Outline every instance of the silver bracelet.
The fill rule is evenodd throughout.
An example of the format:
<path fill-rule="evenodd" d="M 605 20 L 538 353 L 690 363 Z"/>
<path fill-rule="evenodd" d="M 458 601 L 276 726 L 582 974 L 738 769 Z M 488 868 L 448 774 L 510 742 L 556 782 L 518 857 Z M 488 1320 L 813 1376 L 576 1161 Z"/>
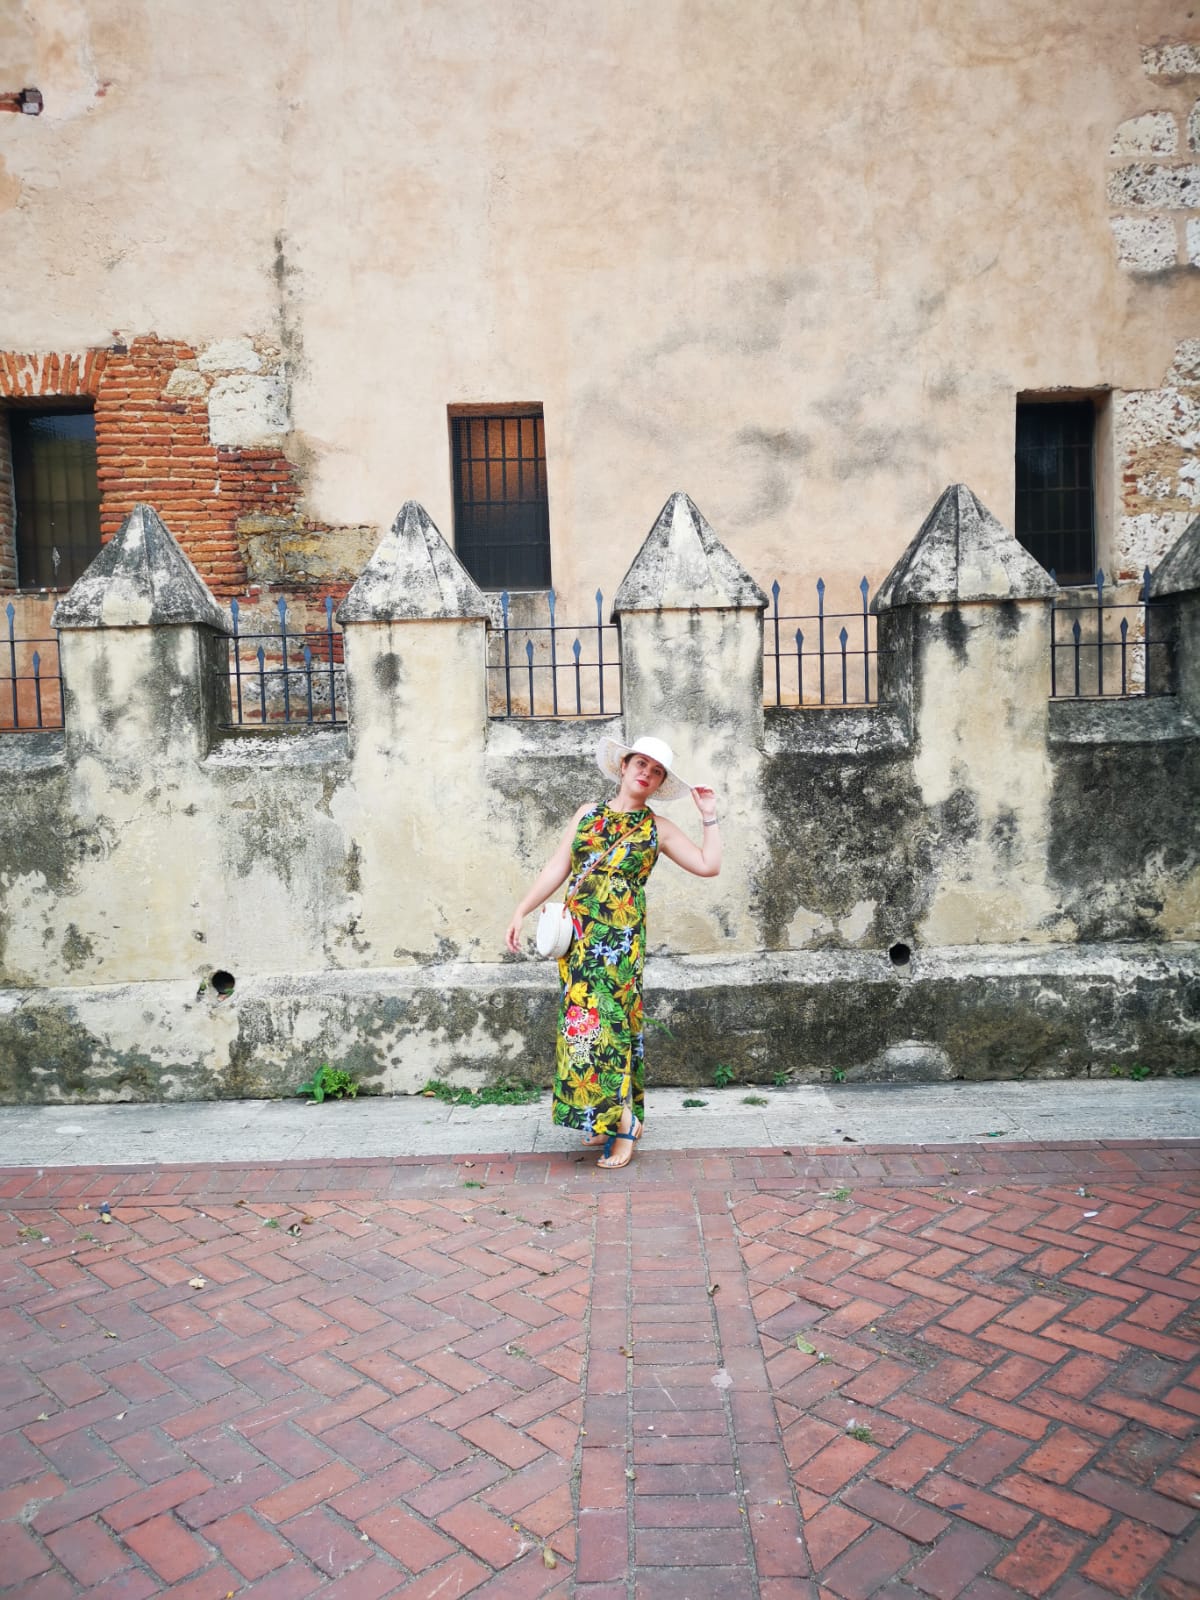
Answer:
<path fill-rule="evenodd" d="M 713 819 L 702 819 L 704 827 L 714 826 L 718 824 L 719 819 L 714 817 Z"/>

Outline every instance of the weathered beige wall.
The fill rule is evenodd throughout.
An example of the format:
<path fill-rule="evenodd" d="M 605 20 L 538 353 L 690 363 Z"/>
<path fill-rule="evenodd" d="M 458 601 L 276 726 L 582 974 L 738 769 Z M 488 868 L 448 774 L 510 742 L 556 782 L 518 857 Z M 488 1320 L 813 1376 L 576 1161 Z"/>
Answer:
<path fill-rule="evenodd" d="M 964 479 L 1009 520 L 1014 394 L 1056 386 L 1159 391 L 1179 339 L 1200 324 L 1200 216 L 1158 179 L 1129 184 L 1118 175 L 1132 164 L 1189 171 L 1200 24 L 1170 0 L 1088 0 L 750 0 L 511 0 L 353 0 L 27 0 L 0 8 L 0 56 L 11 84 L 36 83 L 47 99 L 42 118 L 0 117 L 1 341 L 18 350 L 79 348 L 151 331 L 200 345 L 241 335 L 278 344 L 287 364 L 288 453 L 305 468 L 310 515 L 341 527 L 382 526 L 403 495 L 418 497 L 444 529 L 452 527 L 446 404 L 540 398 L 546 410 L 555 576 L 568 615 L 587 616 L 597 583 L 610 594 L 644 531 L 644 508 L 685 483 L 758 579 L 825 576 L 838 593 L 885 572 L 941 484 Z M 1192 487 L 1151 493 L 1142 515 L 1195 513 Z M 1143 57 L 1143 50 L 1191 39 L 1192 54 Z M 1114 552 L 1136 562 L 1143 529 Z M 1121 461 L 1102 491 L 1117 500 Z"/>

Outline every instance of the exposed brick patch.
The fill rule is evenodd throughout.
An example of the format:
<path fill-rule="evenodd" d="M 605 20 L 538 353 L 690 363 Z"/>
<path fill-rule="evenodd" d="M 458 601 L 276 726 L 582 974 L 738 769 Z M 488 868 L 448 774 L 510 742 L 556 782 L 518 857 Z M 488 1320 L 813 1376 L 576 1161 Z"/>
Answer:
<path fill-rule="evenodd" d="M 39 400 L 72 398 L 90 401 L 94 407 L 102 541 L 109 540 L 138 501 L 152 503 L 217 596 L 256 599 L 265 606 L 269 596 L 251 583 L 239 534 L 246 527 L 320 534 L 331 530 L 305 516 L 300 472 L 278 445 L 236 449 L 215 447 L 209 439 L 208 386 L 196 367 L 197 350 L 183 342 L 149 335 L 123 345 L 64 354 L 0 353 L 0 590 L 15 583 L 11 461 L 4 407 Z M 330 593 L 340 601 L 349 588 L 348 580 L 311 585 L 281 575 L 271 594 L 286 593 L 304 614 L 303 601 Z M 182 371 L 190 373 L 195 383 L 182 388 L 171 378 Z"/>

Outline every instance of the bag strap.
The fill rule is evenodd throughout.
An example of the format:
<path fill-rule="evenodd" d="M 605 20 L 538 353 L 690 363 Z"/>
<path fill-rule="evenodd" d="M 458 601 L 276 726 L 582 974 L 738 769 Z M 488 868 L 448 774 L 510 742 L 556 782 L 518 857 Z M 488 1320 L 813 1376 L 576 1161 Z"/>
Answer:
<path fill-rule="evenodd" d="M 598 853 L 589 859 L 570 882 L 564 892 L 564 903 L 577 891 L 580 883 L 596 869 L 600 863 L 612 855 L 619 846 L 633 836 L 640 823 L 622 833 L 605 851 Z"/>

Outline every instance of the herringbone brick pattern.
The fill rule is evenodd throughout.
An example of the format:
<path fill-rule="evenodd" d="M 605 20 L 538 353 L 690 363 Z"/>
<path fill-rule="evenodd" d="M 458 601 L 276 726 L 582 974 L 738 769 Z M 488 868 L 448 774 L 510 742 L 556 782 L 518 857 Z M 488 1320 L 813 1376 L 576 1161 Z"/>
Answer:
<path fill-rule="evenodd" d="M 1200 1594 L 1200 1212 L 1196 1186 L 1066 1185 L 1030 1190 L 964 1188 L 954 1177 L 949 1188 L 899 1190 L 847 1182 L 818 1196 L 757 1195 L 734 1206 L 774 1403 L 822 1597 L 850 1600 L 867 1595 L 1085 1600 L 1142 1595 L 1174 1600 Z"/>
<path fill-rule="evenodd" d="M 531 1190 L 523 1207 L 478 1203 L 472 1191 L 456 1188 L 400 1200 L 306 1198 L 300 1205 L 198 1198 L 185 1203 L 115 1202 L 109 1226 L 87 1199 L 11 1211 L 0 1232 L 0 1315 L 9 1356 L 2 1375 L 0 1469 L 0 1570 L 27 1595 L 305 1595 L 320 1589 L 340 1596 L 563 1595 L 576 1548 L 571 1479 L 579 1427 L 592 1216 L 578 1204 L 547 1214 L 545 1194 Z"/>
<path fill-rule="evenodd" d="M 74 1596 L 369 1596 L 690 1600 L 908 1600 L 1101 1600 L 1200 1596 L 1200 1218 L 1194 1145 L 661 1155 L 643 1147 L 628 1172 L 602 1175 L 577 1156 L 485 1159 L 0 1174 L 0 1587 L 34 1600 Z"/>

